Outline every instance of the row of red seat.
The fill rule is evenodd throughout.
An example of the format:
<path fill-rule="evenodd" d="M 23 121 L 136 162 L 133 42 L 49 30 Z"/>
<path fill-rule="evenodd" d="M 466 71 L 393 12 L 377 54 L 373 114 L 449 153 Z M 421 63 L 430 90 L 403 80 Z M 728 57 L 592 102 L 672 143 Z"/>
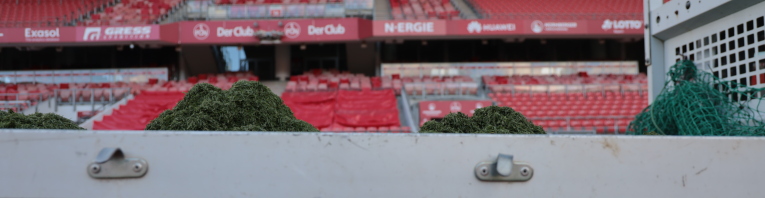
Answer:
<path fill-rule="evenodd" d="M 634 116 L 639 113 L 644 109 L 642 108 L 629 108 L 613 109 L 601 109 L 597 110 L 593 109 L 589 110 L 536 110 L 536 111 L 528 109 L 523 110 L 519 109 L 517 111 L 521 113 L 525 116 L 531 118 L 548 118 L 571 117 L 578 118 L 583 117 L 624 116 Z"/>
<path fill-rule="evenodd" d="M 235 81 L 244 80 L 257 81 L 258 77 L 248 73 L 227 73 L 223 74 L 202 74 L 198 76 L 191 77 L 186 81 L 179 81 L 161 82 L 157 79 L 149 79 L 148 83 L 125 82 L 103 83 L 70 83 L 50 84 L 38 83 L 6 84 L 0 85 L 0 101 L 12 101 L 3 103 L 4 105 L 17 111 L 33 106 L 38 102 L 53 97 L 57 90 L 57 97 L 59 102 L 79 102 L 102 101 L 117 101 L 122 99 L 127 94 L 132 94 L 137 95 L 143 91 L 166 92 L 185 92 L 189 90 L 197 83 L 210 83 L 222 89 L 228 89 Z M 25 103 L 27 100 L 29 104 Z"/>
<path fill-rule="evenodd" d="M 293 112 L 297 118 L 305 121 L 324 131 L 345 131 L 349 130 L 362 131 L 369 131 L 373 130 L 379 132 L 398 131 L 400 125 L 399 114 L 396 99 L 392 89 L 386 90 L 346 90 L 315 92 L 285 92 L 281 95 L 284 102 Z"/>
<path fill-rule="evenodd" d="M 111 7 L 107 7 L 102 12 L 91 15 L 89 19 L 85 21 L 85 25 L 103 25 L 144 24 L 149 24 L 155 21 L 160 17 L 168 13 L 179 4 L 182 0 L 122 0 L 121 2 Z"/>
<path fill-rule="evenodd" d="M 134 89 L 138 91 L 136 96 L 126 104 L 113 111 L 111 115 L 104 116 L 103 120 L 94 122 L 94 130 L 143 130 L 147 124 L 165 110 L 171 109 L 184 97 L 184 93 L 191 89 L 195 83 L 208 83 L 225 90 L 229 89 L 232 84 L 240 80 L 258 81 L 258 77 L 246 72 L 241 73 L 207 74 L 202 74 L 189 78 L 184 81 L 177 81 L 161 82 L 156 79 L 150 79 L 148 83 L 142 84 Z"/>
<path fill-rule="evenodd" d="M 291 76 L 286 88 L 286 91 L 322 91 L 342 89 L 363 90 L 371 90 L 373 84 L 371 78 L 367 77 L 362 74 L 354 74 L 347 72 L 341 72 L 333 70 L 327 71 L 315 69 L 301 75 Z"/>
<path fill-rule="evenodd" d="M 587 94 L 581 93 L 537 93 L 531 94 L 493 93 L 487 95 L 500 106 L 508 106 L 520 112 L 525 116 L 544 128 L 549 131 L 588 130 L 594 130 L 599 133 L 624 133 L 629 122 L 636 115 L 642 112 L 648 105 L 648 101 L 647 94 L 640 92 L 592 92 Z M 553 117 L 558 119 L 551 120 Z"/>
<path fill-rule="evenodd" d="M 484 83 L 488 85 L 505 85 L 509 84 L 514 85 L 533 85 L 556 84 L 562 85 L 567 84 L 632 84 L 647 83 L 647 76 L 643 74 L 628 75 L 620 74 L 606 74 L 590 76 L 585 73 L 581 74 L 565 75 L 554 75 L 532 76 L 525 75 L 517 76 L 483 76 Z"/>
<path fill-rule="evenodd" d="M 129 101 L 125 105 L 121 105 L 118 109 L 113 110 L 112 114 L 103 117 L 102 121 L 95 121 L 93 127 L 94 130 L 143 130 L 149 122 L 159 116 L 159 114 L 168 109 L 172 109 L 180 100 L 182 100 L 185 94 L 181 92 L 152 92 L 146 91 L 137 96 L 133 99 Z"/>
<path fill-rule="evenodd" d="M 344 1 L 342 0 L 215 0 L 213 1 L 217 4 L 285 4 L 306 3 L 310 4 L 325 3 L 341 3 Z"/>
<path fill-rule="evenodd" d="M 509 106 L 515 108 L 521 109 L 536 110 L 559 110 L 563 111 L 574 110 L 585 110 L 616 109 L 616 110 L 623 109 L 641 109 L 647 105 L 646 101 L 637 101 L 614 101 L 614 103 L 589 103 L 592 101 L 572 101 L 540 102 L 541 103 L 533 102 L 535 103 L 527 102 L 526 103 L 520 102 L 513 103 L 511 102 L 497 102 L 497 104 L 504 106 Z"/>
<path fill-rule="evenodd" d="M 524 0 L 470 0 L 471 4 L 475 7 L 477 12 L 485 18 L 498 19 L 505 19 L 511 17 L 514 19 L 552 19 L 563 20 L 586 19 L 642 19 L 643 7 L 641 0 L 567 0 L 563 1 L 557 0 L 536 0 L 532 1 Z M 524 15 L 531 15 L 531 18 L 517 18 Z"/>
<path fill-rule="evenodd" d="M 569 93 L 555 93 L 557 92 L 549 93 L 495 93 L 488 93 L 487 95 L 490 97 L 516 98 L 534 98 L 535 100 L 539 99 L 550 98 L 559 97 L 557 98 L 578 97 L 599 97 L 605 96 L 605 98 L 621 97 L 630 96 L 636 96 L 643 97 L 647 95 L 647 92 L 633 91 L 615 92 L 609 91 L 604 94 L 597 92 L 590 92 L 586 94 L 581 92 Z"/>
<path fill-rule="evenodd" d="M 591 96 L 585 97 L 584 96 L 580 97 L 575 96 L 567 97 L 558 97 L 556 96 L 548 97 L 492 97 L 495 101 L 504 102 L 515 102 L 513 103 L 526 102 L 542 103 L 549 102 L 581 102 L 578 104 L 593 103 L 597 104 L 604 103 L 624 101 L 634 101 L 647 102 L 647 94 L 640 96 L 618 96 L 604 97 L 600 95 Z"/>
<path fill-rule="evenodd" d="M 346 72 L 330 71 L 316 69 L 307 72 L 301 75 L 291 76 L 285 90 L 289 92 L 300 91 L 318 91 L 347 90 L 366 90 L 393 89 L 396 94 L 400 94 L 401 90 L 405 90 L 411 95 L 417 94 L 418 95 L 476 95 L 479 85 L 470 76 L 409 76 L 403 77 L 398 74 L 380 77 L 367 77 L 362 74 L 354 74 Z"/>
<path fill-rule="evenodd" d="M 80 16 L 93 11 L 96 9 L 104 6 L 111 1 L 107 0 L 80 0 L 74 1 L 68 0 L 64 1 L 58 0 L 28 0 L 14 1 L 0 1 L 0 27 L 31 27 L 55 25 L 59 25 L 61 22 L 73 20 Z"/>
<path fill-rule="evenodd" d="M 449 0 L 390 0 L 391 12 L 394 19 L 421 19 L 419 20 L 428 19 L 460 19 L 460 12 L 453 6 Z"/>

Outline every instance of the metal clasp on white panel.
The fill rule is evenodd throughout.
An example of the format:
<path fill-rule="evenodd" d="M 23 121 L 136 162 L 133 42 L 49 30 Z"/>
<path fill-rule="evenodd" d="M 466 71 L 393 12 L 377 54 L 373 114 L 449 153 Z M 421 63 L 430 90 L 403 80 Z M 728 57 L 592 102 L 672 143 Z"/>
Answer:
<path fill-rule="evenodd" d="M 531 179 L 533 175 L 533 169 L 527 164 L 520 162 L 513 162 L 513 155 L 499 154 L 495 161 L 489 161 L 479 162 L 475 167 L 475 174 L 478 179 L 484 181 L 507 181 L 522 182 L 527 181 Z"/>
<path fill-rule="evenodd" d="M 148 165 L 147 161 L 141 158 L 125 158 L 123 153 L 120 148 L 103 148 L 96 157 L 95 161 L 89 164 L 87 170 L 90 177 L 99 179 L 114 178 L 136 178 L 143 177 L 146 173 L 148 169 Z"/>

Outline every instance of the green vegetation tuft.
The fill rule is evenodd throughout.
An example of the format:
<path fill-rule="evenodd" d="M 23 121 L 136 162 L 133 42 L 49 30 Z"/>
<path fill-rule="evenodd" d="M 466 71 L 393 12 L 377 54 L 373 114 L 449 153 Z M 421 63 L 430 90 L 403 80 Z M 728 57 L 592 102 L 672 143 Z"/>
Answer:
<path fill-rule="evenodd" d="M 206 131 L 273 131 L 296 132 L 319 132 L 316 128 L 306 122 L 297 119 L 289 108 L 283 102 L 280 97 L 276 96 L 271 90 L 259 82 L 251 81 L 238 81 L 228 91 L 222 90 L 210 84 L 202 83 L 195 85 L 173 109 L 165 111 L 147 125 L 146 130 L 183 130 Z"/>
<path fill-rule="evenodd" d="M 12 111 L 7 112 L 3 111 L 0 111 L 0 128 L 5 129 L 64 129 L 85 130 L 70 120 L 59 115 L 51 113 L 41 114 L 43 113 L 36 113 L 28 115 L 24 115 L 20 113 L 16 113 Z"/>
<path fill-rule="evenodd" d="M 509 107 L 490 106 L 475 110 L 473 117 L 469 117 L 462 113 L 451 113 L 446 116 L 440 121 L 428 121 L 422 126 L 420 132 L 425 133 L 478 133 L 501 134 L 545 134 L 545 131 L 540 127 L 535 125 L 526 119 L 523 115 Z"/>

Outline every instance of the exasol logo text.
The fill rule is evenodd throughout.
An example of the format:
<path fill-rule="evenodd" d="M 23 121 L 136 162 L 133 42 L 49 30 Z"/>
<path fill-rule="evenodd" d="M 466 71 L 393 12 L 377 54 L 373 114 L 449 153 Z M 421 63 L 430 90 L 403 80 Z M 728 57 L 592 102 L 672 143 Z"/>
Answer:
<path fill-rule="evenodd" d="M 24 35 L 25 39 L 28 41 L 59 41 L 60 39 L 60 32 L 59 28 L 51 29 L 39 29 L 25 28 Z"/>
<path fill-rule="evenodd" d="M 137 26 L 133 27 L 108 27 L 103 29 L 103 33 L 101 27 L 90 27 L 86 28 L 83 37 L 83 41 L 108 40 L 125 40 L 146 39 L 150 38 L 152 30 L 151 31 L 151 26 Z"/>

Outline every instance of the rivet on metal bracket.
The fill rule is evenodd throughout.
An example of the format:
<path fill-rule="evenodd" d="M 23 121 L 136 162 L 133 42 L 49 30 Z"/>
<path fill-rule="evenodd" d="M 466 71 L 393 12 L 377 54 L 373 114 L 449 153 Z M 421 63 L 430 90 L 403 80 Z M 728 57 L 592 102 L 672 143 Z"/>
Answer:
<path fill-rule="evenodd" d="M 495 161 L 488 161 L 480 162 L 476 165 L 475 170 L 475 174 L 478 179 L 484 181 L 505 181 L 522 182 L 530 180 L 533 175 L 533 169 L 527 164 L 520 162 L 513 162 L 513 155 L 499 154 Z"/>

